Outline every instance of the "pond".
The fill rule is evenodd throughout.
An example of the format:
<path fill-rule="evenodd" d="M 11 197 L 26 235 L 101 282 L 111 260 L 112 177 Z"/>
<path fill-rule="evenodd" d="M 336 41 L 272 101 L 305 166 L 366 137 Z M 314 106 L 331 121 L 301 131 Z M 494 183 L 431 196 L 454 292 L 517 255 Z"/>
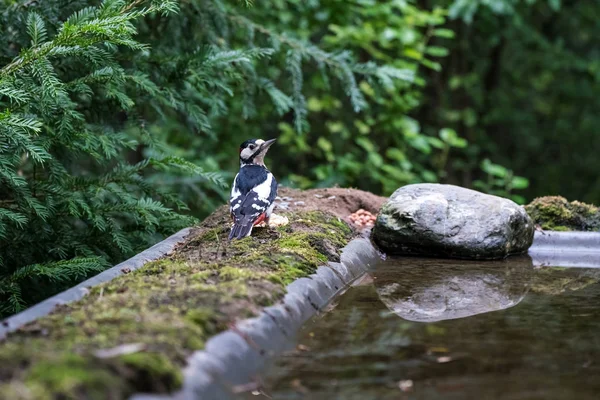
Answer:
<path fill-rule="evenodd" d="M 392 259 L 382 263 L 360 282 L 352 287 L 323 313 L 309 321 L 299 333 L 296 349 L 283 355 L 261 376 L 265 389 L 245 398 L 370 400 L 425 399 L 598 399 L 600 391 L 600 269 L 588 268 L 535 267 L 527 255 L 500 261 L 486 262 L 407 258 Z"/>

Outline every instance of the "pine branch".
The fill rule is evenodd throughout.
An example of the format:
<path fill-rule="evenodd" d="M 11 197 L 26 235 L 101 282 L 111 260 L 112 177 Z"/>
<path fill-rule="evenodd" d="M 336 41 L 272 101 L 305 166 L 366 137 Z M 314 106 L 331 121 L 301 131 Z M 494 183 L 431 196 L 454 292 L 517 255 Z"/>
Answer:
<path fill-rule="evenodd" d="M 281 43 L 290 48 L 291 53 L 296 53 L 300 56 L 291 56 L 288 51 L 288 69 L 292 74 L 294 91 L 301 87 L 298 75 L 298 57 L 315 61 L 322 68 L 327 66 L 344 85 L 347 94 L 356 113 L 362 110 L 368 105 L 356 82 L 355 73 L 367 77 L 375 77 L 384 87 L 390 87 L 395 79 L 410 82 L 414 82 L 414 71 L 398 69 L 388 65 L 380 66 L 370 62 L 362 64 L 353 62 L 349 52 L 330 53 L 310 43 L 292 38 L 288 35 L 277 33 L 242 16 L 232 13 L 226 16 L 236 24 L 244 27 L 248 30 L 260 32 L 270 38 L 274 46 L 274 50 L 279 52 Z M 295 93 L 295 112 L 302 111 L 302 101 L 300 94 Z M 298 130 L 304 123 L 305 116 L 296 114 L 296 129 Z"/>
<path fill-rule="evenodd" d="M 59 28 L 57 36 L 52 40 L 41 43 L 37 42 L 45 37 L 45 29 L 40 30 L 44 22 L 35 14 L 30 18 L 28 30 L 32 36 L 33 45 L 22 54 L 0 70 L 0 83 L 8 76 L 12 75 L 35 61 L 44 59 L 52 53 L 71 46 L 78 46 L 73 51 L 107 42 L 128 47 L 133 49 L 142 50 L 147 48 L 131 38 L 137 32 L 131 22 L 147 15 L 155 13 L 168 13 L 176 11 L 176 2 L 171 0 L 158 2 L 154 1 L 148 7 L 138 10 L 134 9 L 145 1 L 136 0 L 126 5 L 123 1 L 111 0 L 103 3 L 105 13 L 114 15 L 98 18 L 98 10 L 91 7 L 80 11 L 74 18 L 70 19 Z"/>

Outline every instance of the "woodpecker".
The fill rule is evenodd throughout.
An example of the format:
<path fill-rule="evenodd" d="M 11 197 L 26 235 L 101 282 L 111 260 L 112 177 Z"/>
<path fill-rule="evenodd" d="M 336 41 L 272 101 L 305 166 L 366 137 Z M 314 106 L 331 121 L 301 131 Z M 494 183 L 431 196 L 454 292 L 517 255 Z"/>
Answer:
<path fill-rule="evenodd" d="M 240 164 L 240 169 L 234 180 L 231 192 L 230 203 L 230 212 L 234 223 L 228 239 L 239 239 L 249 236 L 254 226 L 264 221 L 268 225 L 273 208 L 278 186 L 277 182 L 273 175 L 266 167 L 264 163 L 264 157 L 270 147 L 276 139 L 267 140 L 257 139 L 251 139 L 242 143 L 239 150 Z"/>

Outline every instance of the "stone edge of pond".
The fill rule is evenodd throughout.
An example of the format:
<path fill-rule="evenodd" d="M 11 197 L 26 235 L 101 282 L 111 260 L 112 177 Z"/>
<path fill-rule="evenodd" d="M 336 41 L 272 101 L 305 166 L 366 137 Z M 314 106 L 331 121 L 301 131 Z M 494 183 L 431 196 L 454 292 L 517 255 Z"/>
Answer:
<path fill-rule="evenodd" d="M 351 240 L 341 251 L 340 262 L 331 262 L 318 268 L 316 272 L 308 277 L 297 279 L 286 287 L 287 292 L 281 304 L 267 307 L 256 317 L 240 321 L 230 329 L 214 336 L 207 341 L 205 349 L 193 353 L 188 360 L 188 365 L 184 370 L 184 383 L 181 390 L 171 395 L 135 394 L 130 400 L 170 399 L 185 400 L 193 399 L 212 400 L 224 400 L 236 398 L 236 391 L 251 387 L 258 373 L 277 355 L 294 347 L 294 335 L 308 319 L 323 309 L 335 298 L 342 293 L 355 281 L 360 278 L 382 258 L 367 238 L 361 237 Z"/>
<path fill-rule="evenodd" d="M 9 317 L 2 321 L 0 327 L 0 340 L 4 339 L 8 333 L 15 331 L 25 325 L 49 314 L 58 306 L 64 304 L 76 301 L 84 297 L 88 293 L 90 288 L 112 280 L 117 277 L 140 268 L 148 262 L 158 260 L 170 252 L 180 243 L 184 241 L 191 228 L 185 228 L 171 236 L 127 260 L 114 266 L 71 288 L 57 294 L 15 315 Z"/>
<path fill-rule="evenodd" d="M 534 266 L 590 267 L 600 268 L 600 232 L 562 231 L 535 231 L 533 244 L 527 252 L 532 259 Z"/>
<path fill-rule="evenodd" d="M 533 245 L 531 249 L 535 251 L 557 251 L 580 252 L 600 252 L 600 232 L 565 231 L 546 231 L 540 232 L 535 232 Z"/>

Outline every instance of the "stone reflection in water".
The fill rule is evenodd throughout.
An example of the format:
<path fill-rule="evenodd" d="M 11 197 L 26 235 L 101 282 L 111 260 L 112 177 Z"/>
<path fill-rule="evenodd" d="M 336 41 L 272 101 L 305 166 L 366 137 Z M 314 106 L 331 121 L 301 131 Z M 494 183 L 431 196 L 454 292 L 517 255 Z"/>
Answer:
<path fill-rule="evenodd" d="M 399 258 L 386 263 L 372 272 L 373 282 L 379 297 L 389 310 L 406 320 L 421 322 L 431 322 L 468 317 L 474 315 L 510 308 L 518 304 L 528 292 L 533 273 L 533 265 L 530 256 L 515 256 L 505 260 L 495 261 L 446 260 L 419 258 Z"/>
<path fill-rule="evenodd" d="M 367 282 L 350 288 L 327 313 L 314 318 L 300 332 L 298 349 L 281 357 L 263 377 L 267 394 L 263 396 L 248 395 L 245 399 L 302 400 L 463 400 L 471 399 L 500 400 L 598 400 L 600 386 L 600 269 L 576 268 L 533 268 L 527 258 L 512 257 L 503 262 L 486 262 L 416 259 L 387 260 L 372 272 L 374 284 Z"/>

